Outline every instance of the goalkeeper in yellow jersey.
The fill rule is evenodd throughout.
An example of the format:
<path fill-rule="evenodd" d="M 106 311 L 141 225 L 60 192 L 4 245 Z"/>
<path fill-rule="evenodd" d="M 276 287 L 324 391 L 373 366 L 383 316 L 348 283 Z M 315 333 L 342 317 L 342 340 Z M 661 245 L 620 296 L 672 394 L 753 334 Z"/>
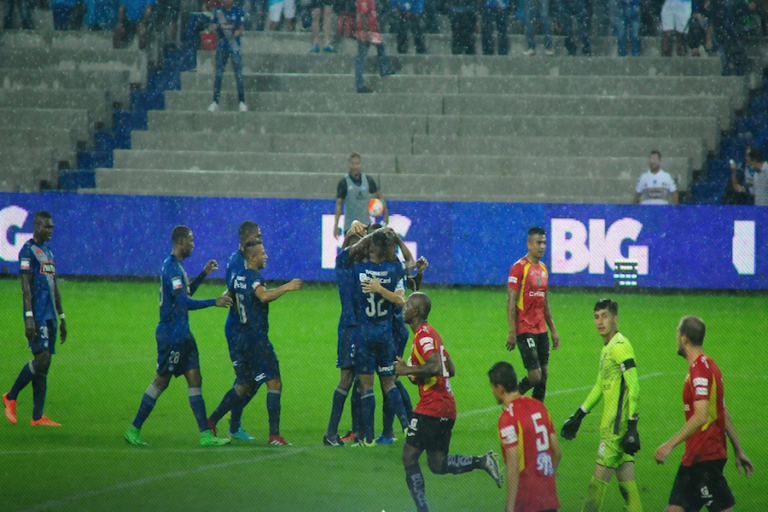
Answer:
<path fill-rule="evenodd" d="M 594 323 L 605 344 L 602 350 L 597 382 L 583 404 L 565 423 L 561 431 L 561 436 L 569 440 L 574 439 L 584 417 L 604 398 L 604 408 L 600 428 L 600 442 L 594 474 L 589 486 L 588 498 L 581 512 L 600 512 L 606 487 L 615 474 L 618 478 L 620 490 L 625 502 L 624 510 L 628 512 L 641 512 L 642 508 L 634 474 L 634 454 L 640 450 L 640 441 L 637 429 L 639 396 L 639 383 L 633 348 L 628 339 L 618 332 L 618 304 L 610 299 L 601 299 L 594 307 Z"/>

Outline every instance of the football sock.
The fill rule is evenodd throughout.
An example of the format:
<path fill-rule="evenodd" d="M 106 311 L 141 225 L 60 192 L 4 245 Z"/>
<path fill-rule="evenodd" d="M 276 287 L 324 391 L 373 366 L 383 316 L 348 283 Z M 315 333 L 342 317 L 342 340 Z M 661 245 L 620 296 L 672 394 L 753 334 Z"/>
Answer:
<path fill-rule="evenodd" d="M 582 509 L 582 512 L 597 512 L 601 511 L 603 499 L 608 483 L 598 479 L 593 476 L 590 483 L 588 491 L 588 498 Z"/>
<path fill-rule="evenodd" d="M 362 430 L 365 437 L 366 442 L 372 443 L 374 438 L 374 426 L 375 404 L 375 396 L 373 390 L 369 390 L 362 393 L 360 401 L 361 403 Z"/>
<path fill-rule="evenodd" d="M 453 474 L 461 474 L 473 471 L 474 470 L 482 468 L 483 461 L 483 457 L 462 455 L 448 455 L 445 459 L 444 470 L 442 474 L 448 473 Z"/>
<path fill-rule="evenodd" d="M 518 394 L 523 395 L 532 387 L 528 378 L 529 377 L 523 377 L 518 384 Z"/>
<path fill-rule="evenodd" d="M 189 387 L 189 403 L 198 425 L 199 431 L 202 432 L 209 430 L 205 408 L 205 404 L 200 387 Z"/>
<path fill-rule="evenodd" d="M 152 383 L 147 389 L 143 397 L 137 414 L 132 424 L 135 428 L 140 429 L 152 411 L 160 394 L 159 389 Z"/>
<path fill-rule="evenodd" d="M 642 507 L 640 497 L 636 483 L 633 479 L 632 481 L 623 482 L 619 482 L 620 491 L 625 501 L 624 511 L 629 512 L 642 512 Z"/>
<path fill-rule="evenodd" d="M 419 465 L 418 463 L 405 468 L 406 477 L 406 481 L 410 492 L 419 512 L 428 512 L 427 500 L 425 492 L 425 482 Z"/>
<path fill-rule="evenodd" d="M 352 395 L 350 399 L 350 403 L 352 420 L 352 426 L 351 430 L 356 433 L 360 433 L 362 429 L 360 393 L 357 380 L 356 379 L 352 391 Z"/>
<path fill-rule="evenodd" d="M 214 423 L 218 423 L 221 418 L 228 412 L 237 406 L 240 406 L 243 402 L 243 398 L 238 394 L 236 389 L 232 387 L 224 396 L 221 402 L 210 416 L 210 418 Z"/>
<path fill-rule="evenodd" d="M 334 392 L 332 402 L 332 409 L 326 434 L 328 437 L 338 435 L 338 427 L 349 391 L 338 386 Z"/>
<path fill-rule="evenodd" d="M 386 398 L 389 403 L 392 410 L 399 420 L 401 425 L 401 431 L 408 428 L 409 423 L 404 406 L 402 397 L 399 390 L 396 386 L 394 386 L 388 390 L 386 394 Z"/>
<path fill-rule="evenodd" d="M 256 382 L 252 393 L 248 396 L 243 398 L 242 402 L 239 404 L 234 406 L 231 411 L 230 432 L 236 432 L 240 429 L 243 411 L 244 409 L 256 395 L 263 382 Z"/>
<path fill-rule="evenodd" d="M 411 399 L 409 394 L 403 382 L 398 380 L 394 383 L 398 388 L 400 392 L 407 417 L 410 420 L 413 414 L 413 407 Z"/>
<path fill-rule="evenodd" d="M 18 393 L 26 387 L 32 380 L 34 376 L 34 372 L 33 361 L 31 361 L 24 365 L 9 392 L 7 398 L 10 400 L 16 400 Z"/>
<path fill-rule="evenodd" d="M 281 405 L 281 391 L 277 390 L 269 390 L 266 398 L 269 421 L 269 426 L 270 436 L 279 436 Z"/>
<path fill-rule="evenodd" d="M 545 399 L 546 393 L 546 381 L 542 380 L 537 384 L 533 387 L 532 397 L 537 400 L 543 403 Z"/>
<path fill-rule="evenodd" d="M 32 380 L 33 394 L 33 411 L 32 420 L 38 420 L 42 417 L 47 389 L 47 373 L 37 372 Z"/>
<path fill-rule="evenodd" d="M 382 434 L 386 437 L 394 437 L 393 427 L 394 419 L 394 412 L 387 394 L 383 395 L 383 427 Z"/>

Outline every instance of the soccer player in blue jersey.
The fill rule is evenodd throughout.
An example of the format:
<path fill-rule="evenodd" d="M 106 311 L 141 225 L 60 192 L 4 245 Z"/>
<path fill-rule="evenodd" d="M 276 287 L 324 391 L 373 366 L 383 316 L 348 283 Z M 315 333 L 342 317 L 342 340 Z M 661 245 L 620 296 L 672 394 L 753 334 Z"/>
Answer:
<path fill-rule="evenodd" d="M 147 444 L 141 437 L 140 429 L 152 411 L 159 396 L 168 387 L 171 377 L 185 376 L 188 384 L 189 402 L 200 431 L 200 445 L 205 447 L 222 446 L 229 443 L 231 439 L 218 439 L 209 428 L 201 390 L 202 382 L 197 345 L 189 327 L 189 311 L 210 307 L 230 307 L 233 301 L 227 294 L 215 299 L 195 300 L 191 297 L 207 275 L 218 267 L 216 260 L 210 260 L 197 278 L 190 283 L 182 264 L 185 259 L 190 256 L 194 248 L 193 232 L 186 226 L 178 226 L 173 229 L 172 236 L 173 249 L 162 265 L 160 295 L 160 321 L 156 330 L 156 337 L 158 353 L 156 377 L 144 393 L 136 418 L 124 434 L 126 441 L 132 445 L 143 446 Z"/>
<path fill-rule="evenodd" d="M 268 319 L 269 303 L 279 298 L 287 292 L 301 290 L 302 280 L 295 279 L 280 287 L 268 290 L 260 272 L 265 268 L 268 257 L 263 245 L 255 241 L 246 242 L 243 251 L 245 268 L 237 272 L 228 285 L 228 295 L 234 297 L 238 312 L 239 322 L 236 337 L 233 363 L 236 374 L 236 385 L 227 392 L 219 405 L 208 420 L 208 424 L 213 430 L 218 421 L 235 406 L 240 405 L 252 396 L 261 383 L 266 382 L 268 390 L 267 401 L 270 434 L 268 444 L 279 446 L 291 446 L 280 434 L 281 392 L 282 386 L 278 359 L 268 336 L 269 324 Z"/>
<path fill-rule="evenodd" d="M 58 427 L 62 426 L 43 415 L 47 386 L 47 375 L 51 361 L 51 357 L 55 352 L 57 329 L 57 320 L 60 320 L 61 344 L 66 341 L 67 331 L 60 293 L 56 282 L 53 252 L 46 242 L 50 241 L 54 227 L 51 213 L 44 211 L 37 211 L 34 217 L 34 230 L 33 237 L 23 245 L 19 255 L 25 329 L 25 334 L 34 359 L 24 365 L 10 391 L 4 394 L 2 398 L 6 417 L 11 424 L 17 424 L 16 407 L 16 400 L 19 393 L 32 381 L 33 393 L 33 411 L 31 425 Z"/>
<path fill-rule="evenodd" d="M 356 338 L 355 369 L 359 382 L 361 395 L 362 426 L 364 437 L 359 443 L 368 446 L 374 446 L 374 420 L 375 400 L 373 390 L 373 372 L 379 375 L 382 391 L 392 406 L 404 431 L 409 424 L 400 392 L 394 383 L 394 366 L 395 358 L 393 336 L 393 305 L 404 306 L 404 291 L 403 280 L 406 270 L 401 262 L 388 261 L 389 256 L 397 242 L 406 257 L 409 268 L 413 268 L 413 261 L 404 244 L 391 228 L 382 228 L 367 236 L 349 249 L 346 265 L 352 265 L 358 289 L 355 294 L 355 306 L 358 323 L 358 330 Z M 368 259 L 358 263 L 354 263 L 359 257 L 368 254 Z"/>
<path fill-rule="evenodd" d="M 359 241 L 366 233 L 366 226 L 358 221 L 354 221 L 348 231 L 342 246 L 342 251 L 337 255 L 335 267 L 335 275 L 341 306 L 341 312 L 338 327 L 337 361 L 336 365 L 340 370 L 340 381 L 333 394 L 332 409 L 328 427 L 323 438 L 323 444 L 329 446 L 344 446 L 344 441 L 338 436 L 338 427 L 345 403 L 354 379 L 354 343 L 357 327 L 357 320 L 354 303 L 354 298 L 356 282 L 353 267 L 345 264 L 348 259 L 349 247 Z M 354 420 L 355 412 L 353 409 L 353 427 L 357 427 Z"/>
<path fill-rule="evenodd" d="M 240 244 L 238 248 L 229 258 L 226 269 L 225 282 L 229 289 L 232 280 L 240 271 L 245 269 L 245 260 L 243 254 L 243 247 L 250 242 L 262 243 L 262 235 L 260 227 L 256 222 L 246 221 L 239 226 L 239 236 Z M 241 426 L 242 410 L 256 393 L 257 389 L 244 402 L 232 408 L 230 424 L 228 434 L 233 439 L 247 441 L 255 440 Z M 225 335 L 231 360 L 234 364 L 236 356 L 234 351 L 237 334 L 240 322 L 237 307 L 234 303 L 230 309 L 225 324 Z"/>

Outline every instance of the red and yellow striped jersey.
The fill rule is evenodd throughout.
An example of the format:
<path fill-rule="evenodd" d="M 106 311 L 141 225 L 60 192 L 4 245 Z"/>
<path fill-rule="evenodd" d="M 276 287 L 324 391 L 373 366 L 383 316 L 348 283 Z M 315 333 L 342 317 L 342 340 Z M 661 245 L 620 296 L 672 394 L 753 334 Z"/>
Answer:
<path fill-rule="evenodd" d="M 533 264 L 526 256 L 517 261 L 511 268 L 508 279 L 508 287 L 518 292 L 517 305 L 518 310 L 517 319 L 516 334 L 537 334 L 547 332 L 547 328 L 544 316 L 544 307 L 548 285 L 548 271 L 545 265 L 541 262 Z"/>

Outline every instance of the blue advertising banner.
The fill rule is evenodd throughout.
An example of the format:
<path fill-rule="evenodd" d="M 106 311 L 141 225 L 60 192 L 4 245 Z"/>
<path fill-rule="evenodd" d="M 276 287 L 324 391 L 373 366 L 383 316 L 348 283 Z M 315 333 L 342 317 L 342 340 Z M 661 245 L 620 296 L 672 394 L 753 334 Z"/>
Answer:
<path fill-rule="evenodd" d="M 526 253 L 525 234 L 529 226 L 540 225 L 548 231 L 548 249 L 544 262 L 549 266 L 552 286 L 612 287 L 614 260 L 627 259 L 636 260 L 641 287 L 717 289 L 768 289 L 768 208 L 712 205 L 658 206 L 428 202 L 390 202 L 390 223 L 416 255 L 429 258 L 428 282 L 447 284 L 504 285 L 511 265 Z M 223 266 L 238 245 L 237 232 L 240 222 L 251 219 L 261 225 L 269 258 L 265 277 L 277 280 L 299 278 L 309 281 L 333 281 L 333 262 L 341 241 L 333 235 L 333 200 L 160 197 L 93 195 L 54 193 L 38 194 L 0 193 L 0 271 L 18 273 L 18 253 L 24 242 L 32 236 L 34 211 L 43 209 L 53 213 L 55 229 L 51 243 L 61 275 L 155 277 L 171 248 L 170 235 L 173 226 L 186 223 L 193 231 L 196 249 L 185 265 L 192 276 L 197 273 L 208 259 L 217 259 L 222 268 L 210 277 L 224 278 Z"/>

